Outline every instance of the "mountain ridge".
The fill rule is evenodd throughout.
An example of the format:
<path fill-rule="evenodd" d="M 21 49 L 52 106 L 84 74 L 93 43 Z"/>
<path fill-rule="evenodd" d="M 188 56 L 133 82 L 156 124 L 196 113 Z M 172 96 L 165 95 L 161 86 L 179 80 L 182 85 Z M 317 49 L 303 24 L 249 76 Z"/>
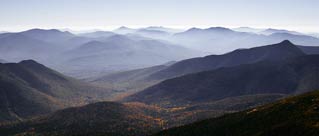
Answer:
<path fill-rule="evenodd" d="M 250 64 L 246 64 L 233 67 L 224 68 L 196 73 L 190 74 L 175 78 L 169 79 L 123 99 L 126 101 L 135 101 L 167 107 L 196 103 L 201 103 L 201 102 L 217 100 L 233 96 L 236 96 L 252 94 L 257 94 L 278 93 L 287 94 L 304 93 L 301 91 L 308 91 L 318 89 L 319 87 L 316 83 L 318 79 L 316 78 L 319 74 L 316 70 L 319 68 L 319 55 L 307 55 L 294 58 L 290 58 L 283 61 L 276 62 L 264 61 Z"/>
<path fill-rule="evenodd" d="M 257 62 L 263 60 L 281 60 L 290 57 L 305 55 L 302 51 L 289 41 L 285 40 L 277 44 L 268 45 L 246 49 L 238 49 L 226 54 L 220 55 L 212 55 L 200 58 L 194 58 L 178 62 L 171 66 L 150 76 L 150 79 L 165 79 L 187 74 L 189 73 L 193 73 L 207 70 L 211 70 L 223 67 L 227 67 L 234 66 L 241 64 L 247 64 Z"/>

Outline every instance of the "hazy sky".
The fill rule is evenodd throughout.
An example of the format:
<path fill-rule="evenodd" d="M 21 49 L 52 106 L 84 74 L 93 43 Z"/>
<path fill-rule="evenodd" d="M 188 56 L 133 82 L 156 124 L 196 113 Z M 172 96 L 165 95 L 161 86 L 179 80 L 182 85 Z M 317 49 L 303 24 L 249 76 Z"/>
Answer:
<path fill-rule="evenodd" d="M 281 28 L 309 32 L 319 32 L 319 0 L 0 0 L 0 31 L 5 30 L 19 30 L 33 28 L 60 28 L 83 29 L 111 29 L 121 26 L 137 27 L 146 26 L 163 26 L 184 28 L 193 27 L 202 27 L 202 28 L 214 26 L 234 27 L 245 26 L 264 28 L 272 27 L 273 28 Z"/>

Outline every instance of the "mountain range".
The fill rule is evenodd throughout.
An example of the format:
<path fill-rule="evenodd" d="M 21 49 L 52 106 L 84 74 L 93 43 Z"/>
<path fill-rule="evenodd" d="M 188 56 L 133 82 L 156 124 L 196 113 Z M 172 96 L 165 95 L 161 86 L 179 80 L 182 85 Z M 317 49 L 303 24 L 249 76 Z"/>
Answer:
<path fill-rule="evenodd" d="M 213 27 L 205 29 L 195 28 L 183 30 L 160 27 L 149 27 L 133 29 L 125 26 L 112 31 L 98 31 L 74 34 L 69 32 L 55 29 L 46 30 L 40 29 L 33 29 L 21 32 L 8 32 L 0 34 L 0 135 L 95 135 L 125 136 L 146 135 L 209 135 L 213 134 L 222 135 L 273 135 L 277 134 L 302 135 L 316 135 L 317 131 L 317 103 L 318 91 L 310 92 L 319 89 L 319 57 L 318 38 L 294 31 L 271 29 L 240 28 L 232 29 L 221 27 Z M 294 131 L 285 132 L 291 129 Z"/>

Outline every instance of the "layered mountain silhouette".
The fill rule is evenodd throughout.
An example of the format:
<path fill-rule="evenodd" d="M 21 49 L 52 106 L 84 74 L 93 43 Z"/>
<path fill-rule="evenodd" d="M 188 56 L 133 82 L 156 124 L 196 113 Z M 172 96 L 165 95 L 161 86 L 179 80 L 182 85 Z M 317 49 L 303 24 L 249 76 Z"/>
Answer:
<path fill-rule="evenodd" d="M 305 91 L 310 91 L 319 88 L 317 83 L 318 81 L 319 55 L 310 55 L 308 56 L 302 56 L 276 62 L 270 61 L 264 61 L 251 64 L 242 65 L 226 68 L 222 68 L 215 70 L 208 71 L 191 74 L 171 79 L 162 82 L 126 98 L 129 101 L 137 101 L 144 102 L 148 104 L 153 104 L 165 106 L 172 106 L 169 104 L 180 105 L 188 103 L 193 103 L 218 100 L 224 98 L 243 95 L 264 94 L 270 93 L 293 94 L 301 93 Z"/>
<path fill-rule="evenodd" d="M 103 88 L 96 87 L 87 83 L 85 83 L 63 75 L 44 66 L 32 60 L 26 60 L 18 63 L 10 63 L 0 64 L 0 99 L 1 103 L 0 112 L 0 122 L 4 121 L 21 120 L 39 115 L 46 114 L 65 107 L 82 105 L 106 99 L 111 97 L 111 91 Z"/>
<path fill-rule="evenodd" d="M 190 136 L 225 135 L 248 136 L 254 136 L 256 135 L 261 136 L 278 135 L 301 136 L 299 135 L 308 136 L 314 136 L 318 135 L 319 131 L 318 126 L 318 118 L 319 114 L 318 109 L 319 91 L 315 91 L 313 92 L 284 99 L 277 102 L 236 113 L 225 115 L 221 117 L 202 121 L 187 125 L 175 128 L 169 129 L 154 135 L 155 136 Z"/>
<path fill-rule="evenodd" d="M 222 54 L 240 48 L 249 48 L 261 45 L 267 45 L 273 43 L 277 43 L 283 40 L 287 39 L 299 45 L 310 46 L 316 46 L 319 42 L 318 38 L 305 35 L 296 34 L 289 31 L 283 31 L 277 30 L 269 35 L 234 31 L 230 29 L 221 27 L 213 27 L 206 29 L 193 28 L 185 31 L 178 30 L 162 27 L 151 27 L 134 29 L 122 27 L 112 32 L 108 31 L 98 31 L 89 33 L 75 34 L 66 31 L 62 31 L 55 29 L 46 30 L 40 29 L 33 29 L 21 32 L 11 33 L 0 33 L 0 48 L 1 58 L 11 62 L 18 62 L 27 59 L 33 59 L 54 69 L 77 78 L 88 78 L 95 77 L 102 73 L 105 75 L 110 73 L 147 67 L 162 64 L 169 61 L 176 61 L 211 54 Z M 82 46 L 89 46 L 89 43 L 100 42 L 109 47 L 121 46 L 126 48 L 126 50 L 115 50 L 111 53 L 91 54 L 74 54 L 80 49 L 84 52 L 89 52 L 92 48 L 83 48 Z M 82 65 L 89 62 L 93 63 L 97 67 L 89 68 Z M 115 61 L 118 60 L 128 60 L 129 57 L 130 61 Z"/>

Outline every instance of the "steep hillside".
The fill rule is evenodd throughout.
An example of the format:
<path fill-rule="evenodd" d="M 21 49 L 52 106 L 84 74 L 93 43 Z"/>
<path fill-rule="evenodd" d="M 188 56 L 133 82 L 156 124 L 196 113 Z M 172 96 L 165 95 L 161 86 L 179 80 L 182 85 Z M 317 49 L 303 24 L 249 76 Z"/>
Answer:
<path fill-rule="evenodd" d="M 188 103 L 194 103 L 217 100 L 229 97 L 245 95 L 274 93 L 289 94 L 301 93 L 304 91 L 314 90 L 319 88 L 318 81 L 319 83 L 319 55 L 310 55 L 308 56 L 303 56 L 276 62 L 266 61 L 226 68 L 222 68 L 215 70 L 196 73 L 183 76 L 167 80 L 128 97 L 124 100 L 129 101 L 135 101 L 144 102 L 148 104 L 154 104 L 166 107 L 174 105 L 184 105 Z"/>
<path fill-rule="evenodd" d="M 19 63 L 10 63 L 0 64 L 0 89 L 1 97 L 0 95 L 1 106 L 0 110 L 1 114 L 0 121 L 23 120 L 23 119 L 47 113 L 69 106 L 75 106 L 106 99 L 111 97 L 111 91 L 103 88 L 99 88 L 83 82 L 67 77 L 40 64 L 32 60 L 26 60 Z"/>
<path fill-rule="evenodd" d="M 215 69 L 223 67 L 229 67 L 238 65 L 243 64 L 248 64 L 266 60 L 273 61 L 279 61 L 287 58 L 301 56 L 305 54 L 302 51 L 289 41 L 285 40 L 283 42 L 276 44 L 259 47 L 248 49 L 239 49 L 229 53 L 221 55 L 213 55 L 200 58 L 196 58 L 185 60 L 178 62 L 171 66 L 165 69 L 150 75 L 149 79 L 165 79 L 179 76 L 187 74 L 192 73 Z"/>
<path fill-rule="evenodd" d="M 262 106 L 236 113 L 230 114 L 225 115 L 221 117 L 202 121 L 198 122 L 188 125 L 170 129 L 164 131 L 154 135 L 155 136 L 201 136 L 213 135 L 228 136 L 268 136 L 272 135 L 281 136 L 285 135 L 294 136 L 317 136 L 319 133 L 319 118 L 318 120 L 319 112 L 319 91 L 315 91 L 309 93 L 281 100 L 275 103 Z"/>

